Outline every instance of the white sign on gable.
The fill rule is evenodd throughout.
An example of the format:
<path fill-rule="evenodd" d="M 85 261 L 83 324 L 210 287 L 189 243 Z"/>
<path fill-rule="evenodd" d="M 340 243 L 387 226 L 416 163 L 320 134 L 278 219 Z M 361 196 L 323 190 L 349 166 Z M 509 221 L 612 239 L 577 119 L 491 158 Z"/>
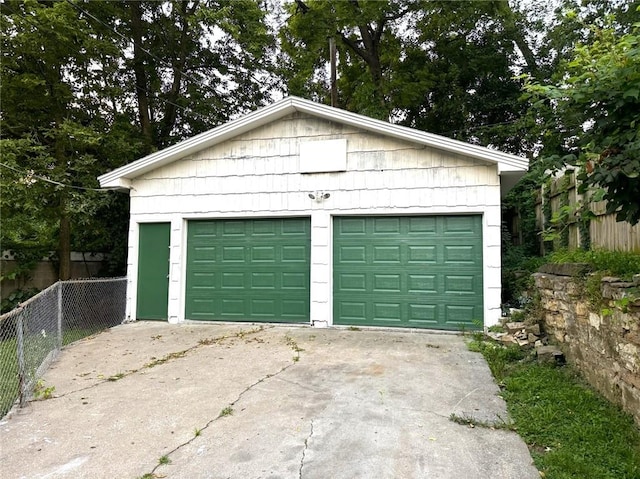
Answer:
<path fill-rule="evenodd" d="M 310 173 L 346 171 L 347 159 L 347 143 L 346 139 L 336 139 L 332 140 L 306 141 L 300 142 L 299 173 Z"/>

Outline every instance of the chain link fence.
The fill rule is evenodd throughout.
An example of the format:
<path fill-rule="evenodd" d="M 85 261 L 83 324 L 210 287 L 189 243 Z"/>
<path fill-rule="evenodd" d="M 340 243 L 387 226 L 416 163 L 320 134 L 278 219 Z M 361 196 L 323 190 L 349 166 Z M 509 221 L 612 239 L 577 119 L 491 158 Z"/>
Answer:
<path fill-rule="evenodd" d="M 60 281 L 31 298 L 12 311 L 0 316 L 0 419 L 12 408 L 16 401 L 23 407 L 39 386 L 39 380 L 63 346 L 108 328 L 122 323 L 125 317 L 126 285 L 126 278 Z"/>

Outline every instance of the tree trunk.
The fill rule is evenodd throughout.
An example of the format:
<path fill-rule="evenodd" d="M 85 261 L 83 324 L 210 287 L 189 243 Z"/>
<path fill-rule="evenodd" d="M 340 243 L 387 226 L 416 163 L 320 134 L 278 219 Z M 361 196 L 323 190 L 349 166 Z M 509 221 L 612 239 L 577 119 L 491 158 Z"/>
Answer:
<path fill-rule="evenodd" d="M 179 99 L 182 79 L 182 73 L 185 69 L 187 53 L 187 42 L 189 42 L 189 18 L 193 13 L 198 3 L 197 1 L 189 10 L 186 3 L 182 3 L 179 15 L 180 33 L 179 45 L 175 45 L 176 51 L 176 58 L 172 61 L 173 71 L 173 78 L 171 87 L 168 93 L 168 100 L 166 103 L 165 113 L 162 121 L 158 138 L 158 143 L 161 144 L 166 141 L 174 127 L 177 117 L 177 111 L 176 106 Z"/>
<path fill-rule="evenodd" d="M 59 267 L 59 272 L 58 276 L 60 280 L 68 280 L 71 276 L 71 234 L 70 219 L 66 210 L 66 204 L 65 193 L 61 191 L 60 196 L 59 245 L 58 247 Z"/>
<path fill-rule="evenodd" d="M 540 75 L 540 70 L 536 56 L 527 41 L 524 28 L 518 21 L 517 14 L 511 7 L 508 0 L 501 0 L 498 5 L 498 11 L 503 15 L 505 28 L 511 35 L 516 46 L 520 51 L 527 66 L 530 75 L 537 80 L 541 80 Z"/>
<path fill-rule="evenodd" d="M 147 82 L 147 77 L 145 69 L 144 54 L 142 47 L 142 10 L 141 5 L 137 0 L 129 2 L 131 18 L 131 29 L 134 48 L 134 52 L 133 67 L 135 76 L 136 88 L 136 92 L 139 114 L 139 118 L 143 136 L 149 148 L 153 147 L 153 137 L 150 116 Z"/>

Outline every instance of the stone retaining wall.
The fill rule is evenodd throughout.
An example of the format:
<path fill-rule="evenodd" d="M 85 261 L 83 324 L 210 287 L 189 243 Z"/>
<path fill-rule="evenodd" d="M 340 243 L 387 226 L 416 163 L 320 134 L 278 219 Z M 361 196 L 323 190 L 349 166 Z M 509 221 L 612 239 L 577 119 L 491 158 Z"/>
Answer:
<path fill-rule="evenodd" d="M 543 327 L 549 336 L 562 350 L 570 363 L 574 365 L 595 388 L 611 401 L 618 404 L 634 416 L 636 422 L 640 425 L 640 299 L 624 305 L 619 300 L 624 297 L 639 297 L 639 275 L 633 283 L 622 282 L 615 278 L 603 278 L 601 286 L 603 307 L 593 307 L 585 297 L 584 278 L 586 273 L 579 266 L 572 268 L 555 268 L 550 264 L 534 274 L 535 284 L 540 294 L 542 311 Z"/>

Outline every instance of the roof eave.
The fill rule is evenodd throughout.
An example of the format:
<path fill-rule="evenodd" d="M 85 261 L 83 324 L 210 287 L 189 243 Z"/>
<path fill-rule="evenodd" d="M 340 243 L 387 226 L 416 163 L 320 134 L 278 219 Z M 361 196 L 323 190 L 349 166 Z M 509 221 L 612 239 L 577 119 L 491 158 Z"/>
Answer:
<path fill-rule="evenodd" d="M 313 115 L 331 121 L 335 121 L 401 140 L 408 141 L 484 161 L 496 163 L 500 172 L 505 171 L 527 171 L 528 161 L 521 157 L 425 132 L 389 123 L 295 97 L 288 97 L 270 105 L 259 109 L 249 114 L 183 141 L 98 177 L 101 186 L 106 187 L 121 179 L 130 180 L 152 170 L 243 133 L 278 119 L 296 111 Z"/>

